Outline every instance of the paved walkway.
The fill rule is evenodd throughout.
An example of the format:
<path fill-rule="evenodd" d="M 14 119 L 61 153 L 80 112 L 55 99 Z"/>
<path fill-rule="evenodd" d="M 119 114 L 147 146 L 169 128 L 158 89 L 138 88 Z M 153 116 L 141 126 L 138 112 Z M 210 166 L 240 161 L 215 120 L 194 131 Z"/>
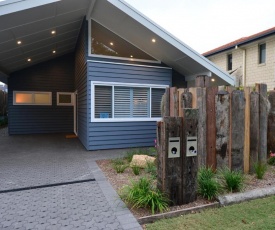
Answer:
<path fill-rule="evenodd" d="M 52 230 L 57 229 L 84 229 L 141 229 L 141 227 L 110 185 L 94 160 L 115 157 L 122 154 L 122 150 L 110 151 L 102 151 L 92 152 L 86 151 L 77 139 L 66 139 L 64 135 L 25 135 L 23 136 L 0 136 L 0 229 L 6 229 L 11 230 L 18 229 L 23 230 L 48 229 Z"/>

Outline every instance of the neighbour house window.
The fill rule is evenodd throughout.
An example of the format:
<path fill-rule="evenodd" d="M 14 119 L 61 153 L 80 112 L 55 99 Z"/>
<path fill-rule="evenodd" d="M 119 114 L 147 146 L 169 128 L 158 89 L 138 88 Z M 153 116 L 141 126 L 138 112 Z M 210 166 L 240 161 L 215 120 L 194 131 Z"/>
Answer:
<path fill-rule="evenodd" d="M 50 92 L 42 92 L 24 91 L 14 91 L 13 94 L 13 104 L 16 105 L 52 105 L 52 93 Z"/>
<path fill-rule="evenodd" d="M 66 92 L 57 92 L 57 105 L 62 106 L 73 106 L 74 104 L 73 97 L 74 93 Z"/>
<path fill-rule="evenodd" d="M 152 62 L 152 61 L 156 62 L 156 59 L 155 59 L 143 51 L 133 45 L 119 36 L 98 23 L 92 20 L 91 23 L 91 54 L 98 55 L 107 56 L 113 58 L 125 59 L 133 60 L 137 59 L 139 60 L 144 60 Z"/>
<path fill-rule="evenodd" d="M 265 44 L 260 44 L 259 47 L 259 64 L 262 64 L 266 62 L 266 44 L 264 43 Z"/>
<path fill-rule="evenodd" d="M 228 54 L 227 57 L 227 68 L 228 72 L 230 70 L 232 70 L 232 54 Z"/>
<path fill-rule="evenodd" d="M 92 83 L 92 95 L 94 95 L 94 113 L 94 120 L 103 121 L 109 120 L 112 121 L 119 120 L 121 121 L 145 119 L 160 118 L 161 116 L 161 101 L 162 97 L 165 92 L 165 86 L 156 86 L 130 85 L 124 84 L 120 85 L 104 83 L 105 84 Z"/>

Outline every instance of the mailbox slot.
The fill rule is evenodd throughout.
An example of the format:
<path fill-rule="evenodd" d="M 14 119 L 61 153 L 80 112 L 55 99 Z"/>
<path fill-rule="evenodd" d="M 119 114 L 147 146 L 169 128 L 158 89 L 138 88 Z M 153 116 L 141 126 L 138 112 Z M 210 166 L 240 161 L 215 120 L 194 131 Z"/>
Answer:
<path fill-rule="evenodd" d="M 168 158 L 176 158 L 180 157 L 180 137 L 170 137 L 168 141 L 169 141 L 168 150 Z"/>
<path fill-rule="evenodd" d="M 188 157 L 197 156 L 197 137 L 195 136 L 191 136 L 193 137 L 187 137 L 186 152 L 186 156 Z"/>

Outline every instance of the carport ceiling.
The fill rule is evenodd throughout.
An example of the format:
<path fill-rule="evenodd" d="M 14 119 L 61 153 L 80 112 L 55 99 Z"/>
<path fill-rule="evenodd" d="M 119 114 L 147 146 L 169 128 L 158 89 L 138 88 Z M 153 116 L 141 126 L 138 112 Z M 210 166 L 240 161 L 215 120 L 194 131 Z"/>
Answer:
<path fill-rule="evenodd" d="M 81 24 L 89 6 L 90 0 L 64 0 L 60 1 L 54 0 L 7 0 L 5 1 L 0 1 L 0 71 L 7 74 L 34 64 L 51 59 L 55 56 L 59 56 L 74 51 Z M 22 10 L 22 8 L 16 12 L 10 13 L 11 9 L 14 11 L 19 7 L 25 5 L 26 9 Z"/>

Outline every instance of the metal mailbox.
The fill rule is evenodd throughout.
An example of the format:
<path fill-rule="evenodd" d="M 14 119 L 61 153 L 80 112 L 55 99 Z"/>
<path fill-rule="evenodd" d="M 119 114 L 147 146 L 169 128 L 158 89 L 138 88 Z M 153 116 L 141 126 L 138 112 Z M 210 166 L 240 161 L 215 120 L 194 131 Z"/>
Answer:
<path fill-rule="evenodd" d="M 180 137 L 171 137 L 169 138 L 168 153 L 168 158 L 176 158 L 180 157 Z"/>
<path fill-rule="evenodd" d="M 186 156 L 189 157 L 197 156 L 197 137 L 195 136 L 191 136 L 193 137 L 187 137 L 186 150 Z"/>

